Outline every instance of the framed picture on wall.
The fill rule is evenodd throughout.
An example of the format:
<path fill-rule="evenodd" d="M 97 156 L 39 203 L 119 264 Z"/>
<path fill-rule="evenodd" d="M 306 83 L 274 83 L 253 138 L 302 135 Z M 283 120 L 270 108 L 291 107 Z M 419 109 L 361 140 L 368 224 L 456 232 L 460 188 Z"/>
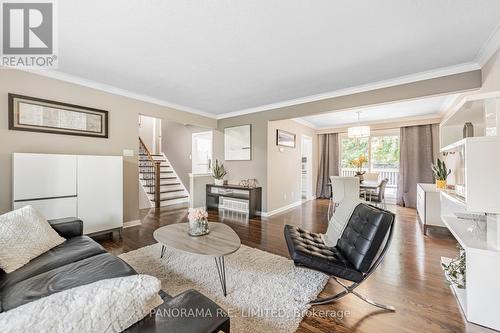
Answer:
<path fill-rule="evenodd" d="M 295 148 L 296 142 L 295 144 L 296 139 L 296 135 L 292 133 L 277 129 L 276 134 L 276 145 L 288 147 Z"/>
<path fill-rule="evenodd" d="M 232 127 L 228 127 L 224 129 L 224 138 L 225 160 L 233 161 L 244 160 L 251 160 L 251 124 L 247 125 L 244 125 Z"/>
<path fill-rule="evenodd" d="M 53 101 L 32 97 L 13 94 L 8 94 L 9 120 L 9 130 L 16 130 L 59 134 L 108 138 L 108 111 Z"/>

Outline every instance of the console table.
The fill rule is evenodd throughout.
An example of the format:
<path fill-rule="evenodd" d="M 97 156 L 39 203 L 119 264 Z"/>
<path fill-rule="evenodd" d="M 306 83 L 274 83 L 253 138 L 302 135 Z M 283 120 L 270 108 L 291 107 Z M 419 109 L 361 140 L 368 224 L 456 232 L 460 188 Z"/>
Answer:
<path fill-rule="evenodd" d="M 237 185 L 222 185 L 206 184 L 206 205 L 208 210 L 217 210 L 220 208 L 243 213 L 247 213 L 249 218 L 252 218 L 260 214 L 262 203 L 262 187 L 245 187 Z"/>

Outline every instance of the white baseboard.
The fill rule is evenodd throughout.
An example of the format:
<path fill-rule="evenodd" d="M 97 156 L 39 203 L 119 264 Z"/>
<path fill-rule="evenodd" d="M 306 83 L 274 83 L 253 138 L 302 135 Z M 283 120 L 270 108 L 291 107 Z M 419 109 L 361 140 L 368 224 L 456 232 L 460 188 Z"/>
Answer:
<path fill-rule="evenodd" d="M 135 226 L 141 225 L 141 220 L 139 219 L 135 220 L 129 221 L 123 223 L 123 228 L 127 228 Z"/>
<path fill-rule="evenodd" d="M 311 196 L 306 199 L 302 199 L 302 202 L 306 202 L 309 201 L 314 200 L 316 199 L 316 195 L 313 195 Z"/>
<path fill-rule="evenodd" d="M 263 217 L 269 217 L 285 211 L 296 207 L 301 205 L 304 202 L 301 200 L 293 203 L 279 208 L 269 212 L 261 212 L 261 214 L 259 214 Z"/>

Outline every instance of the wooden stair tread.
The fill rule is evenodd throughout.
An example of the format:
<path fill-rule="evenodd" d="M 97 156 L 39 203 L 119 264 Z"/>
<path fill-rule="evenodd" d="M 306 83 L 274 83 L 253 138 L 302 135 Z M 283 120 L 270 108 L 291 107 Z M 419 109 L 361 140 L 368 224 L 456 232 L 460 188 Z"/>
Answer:
<path fill-rule="evenodd" d="M 163 154 L 151 154 L 151 156 L 154 156 L 159 157 L 157 156 L 163 157 Z M 142 156 L 148 156 L 148 154 L 144 153 L 140 153 L 137 155 Z"/>
<path fill-rule="evenodd" d="M 147 174 L 152 173 L 156 173 L 153 171 L 140 171 L 140 173 L 149 173 Z M 173 171 L 161 171 L 160 169 L 160 173 L 173 173 Z"/>
<path fill-rule="evenodd" d="M 166 201 L 179 199 L 188 198 L 188 196 L 187 195 L 183 195 L 181 196 L 177 196 L 166 198 L 160 198 L 160 201 Z M 153 197 L 152 201 L 155 201 Z"/>
<path fill-rule="evenodd" d="M 185 190 L 183 189 L 177 189 L 173 190 L 164 190 L 159 192 L 160 194 L 165 193 L 181 192 Z M 154 194 L 154 192 L 146 192 L 149 194 Z"/>
<path fill-rule="evenodd" d="M 160 177 L 160 180 L 168 180 L 177 179 L 177 177 Z M 153 179 L 141 178 L 141 180 L 149 180 L 151 181 L 155 179 Z"/>
<path fill-rule="evenodd" d="M 164 184 L 160 184 L 160 186 L 177 186 L 182 184 L 178 182 L 175 183 L 170 183 Z M 154 185 L 149 185 L 147 184 L 142 186 L 153 187 L 156 185 L 152 184 Z"/>

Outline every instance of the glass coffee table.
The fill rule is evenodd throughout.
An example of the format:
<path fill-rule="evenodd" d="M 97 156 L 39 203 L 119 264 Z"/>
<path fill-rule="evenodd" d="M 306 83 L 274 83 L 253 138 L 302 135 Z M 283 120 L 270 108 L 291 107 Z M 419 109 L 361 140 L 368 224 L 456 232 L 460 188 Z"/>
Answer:
<path fill-rule="evenodd" d="M 160 257 L 163 258 L 166 247 L 173 248 L 185 252 L 198 255 L 214 257 L 219 278 L 224 296 L 227 295 L 225 267 L 225 256 L 235 252 L 241 247 L 241 240 L 234 230 L 222 223 L 218 222 L 209 222 L 209 234 L 201 236 L 195 237 L 188 235 L 188 223 L 180 223 L 168 225 L 155 230 L 153 235 L 156 241 L 162 245 Z"/>

